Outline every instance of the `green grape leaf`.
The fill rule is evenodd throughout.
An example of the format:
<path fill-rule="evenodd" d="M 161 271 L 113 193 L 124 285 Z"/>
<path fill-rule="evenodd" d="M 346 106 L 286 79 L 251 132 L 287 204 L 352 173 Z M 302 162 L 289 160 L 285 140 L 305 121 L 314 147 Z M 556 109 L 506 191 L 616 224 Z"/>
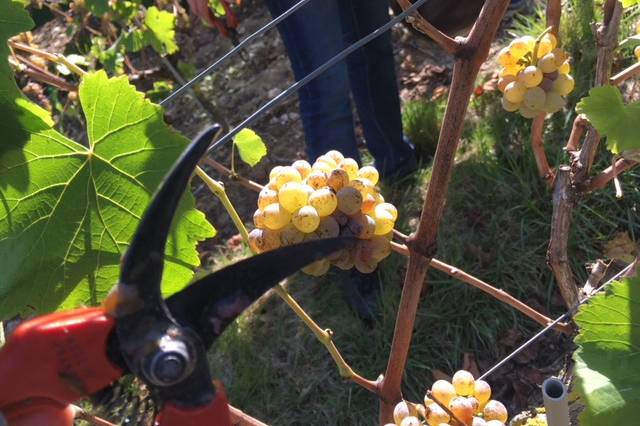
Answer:
<path fill-rule="evenodd" d="M 215 16 L 220 17 L 226 16 L 226 11 L 223 5 L 221 0 L 209 0 L 209 5 L 211 9 Z"/>
<path fill-rule="evenodd" d="M 41 312 L 99 302 L 118 280 L 119 262 L 153 193 L 166 172 L 189 142 L 163 122 L 161 107 L 149 102 L 123 77 L 109 79 L 103 71 L 86 75 L 81 82 L 79 93 L 87 124 L 87 141 L 84 145 L 71 140 L 55 130 L 47 112 L 26 99 L 19 90 L 7 60 L 7 38 L 32 27 L 33 23 L 19 1 L 0 2 L 0 39 L 0 131 L 3 136 L 0 145 L 0 318 L 11 316 L 30 306 Z M 194 207 L 193 197 L 187 192 L 182 200 L 167 244 L 163 288 L 165 294 L 177 291 L 189 282 L 199 261 L 196 243 L 215 234 L 215 230 Z"/>
<path fill-rule="evenodd" d="M 151 41 L 148 30 L 135 29 L 124 34 L 121 42 L 125 50 L 129 52 L 138 52 L 144 48 L 150 45 Z"/>
<path fill-rule="evenodd" d="M 640 4 L 640 0 L 621 0 L 623 7 L 627 8 L 635 5 Z"/>
<path fill-rule="evenodd" d="M 618 88 L 613 86 L 602 86 L 590 90 L 589 95 L 581 100 L 576 107 L 577 111 L 585 114 L 600 134 L 607 137 L 607 146 L 610 151 L 616 154 L 631 150 L 640 149 L 640 139 L 636 133 L 635 126 L 640 120 L 640 102 L 636 102 L 626 105 Z"/>
<path fill-rule="evenodd" d="M 159 10 L 157 7 L 153 6 L 149 8 L 148 7 L 145 19 L 145 25 L 151 32 L 149 39 L 152 46 L 158 53 L 165 54 L 172 54 L 178 51 L 178 46 L 175 39 L 175 27 L 176 19 L 174 15 L 168 12 Z"/>
<path fill-rule="evenodd" d="M 640 277 L 612 283 L 605 294 L 596 295 L 585 305 L 581 307 L 575 319 L 580 328 L 580 332 L 574 341 L 580 348 L 574 353 L 576 381 L 573 389 L 586 407 L 580 417 L 580 424 L 584 426 L 635 425 L 637 421 L 636 414 L 640 399 Z"/>
<path fill-rule="evenodd" d="M 233 143 L 238 149 L 240 157 L 243 161 L 251 166 L 255 166 L 267 153 L 267 149 L 261 137 L 252 130 L 250 129 L 243 129 L 233 138 Z"/>

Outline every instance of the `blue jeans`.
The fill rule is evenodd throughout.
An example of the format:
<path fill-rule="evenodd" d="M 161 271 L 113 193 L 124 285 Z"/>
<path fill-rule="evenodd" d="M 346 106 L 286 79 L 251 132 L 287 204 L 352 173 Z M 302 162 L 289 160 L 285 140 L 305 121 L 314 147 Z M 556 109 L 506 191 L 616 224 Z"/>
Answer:
<path fill-rule="evenodd" d="M 376 165 L 383 175 L 399 172 L 415 163 L 413 148 L 403 137 L 400 107 L 390 33 L 386 32 L 329 69 L 301 89 L 299 93 L 301 114 L 307 145 L 307 153 L 312 160 L 332 149 L 337 149 L 345 155 L 360 161 L 355 136 L 351 97 L 355 103 L 368 149 L 374 157 Z M 295 77 L 298 81 L 348 46 L 388 21 L 388 0 L 313 0 L 281 23 L 278 27 L 288 53 Z M 295 4 L 298 0 L 265 0 L 272 15 L 277 16 Z"/>

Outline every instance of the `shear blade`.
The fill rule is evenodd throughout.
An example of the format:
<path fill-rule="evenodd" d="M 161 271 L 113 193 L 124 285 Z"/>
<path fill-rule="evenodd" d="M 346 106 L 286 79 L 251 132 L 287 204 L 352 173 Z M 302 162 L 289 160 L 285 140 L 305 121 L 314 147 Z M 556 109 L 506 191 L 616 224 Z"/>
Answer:
<path fill-rule="evenodd" d="M 207 349 L 232 321 L 268 290 L 296 271 L 345 247 L 352 243 L 355 239 L 342 237 L 309 241 L 271 251 L 245 259 L 198 280 L 185 289 L 167 299 L 166 303 L 172 315 L 179 324 L 190 327 L 199 334 Z"/>

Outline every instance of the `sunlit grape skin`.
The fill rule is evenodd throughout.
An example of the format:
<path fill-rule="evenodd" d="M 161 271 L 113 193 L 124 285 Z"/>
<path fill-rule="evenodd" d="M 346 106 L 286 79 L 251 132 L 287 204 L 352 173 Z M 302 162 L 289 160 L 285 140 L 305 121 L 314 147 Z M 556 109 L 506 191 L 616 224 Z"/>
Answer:
<path fill-rule="evenodd" d="M 400 424 L 404 418 L 416 415 L 415 411 L 405 401 L 401 401 L 394 406 L 393 416 L 395 424 Z"/>
<path fill-rule="evenodd" d="M 443 423 L 447 423 L 450 421 L 450 417 L 438 404 L 434 403 L 427 406 L 427 417 L 426 419 L 429 426 L 437 426 Z"/>
<path fill-rule="evenodd" d="M 465 424 L 470 424 L 472 420 L 474 412 L 473 413 L 473 408 L 467 399 L 461 396 L 456 396 L 449 402 L 448 407 L 452 413 Z"/>
<path fill-rule="evenodd" d="M 497 420 L 503 423 L 507 422 L 508 414 L 506 408 L 502 403 L 496 400 L 490 400 L 485 404 L 483 411 L 483 418 L 487 421 L 493 420 Z"/>
<path fill-rule="evenodd" d="M 490 399 L 491 395 L 491 387 L 486 381 L 482 380 L 476 380 L 474 383 L 474 390 L 473 394 L 480 404 L 481 407 L 485 405 Z"/>
<path fill-rule="evenodd" d="M 362 196 L 360 192 L 356 189 L 352 187 L 346 187 L 337 192 L 338 205 L 338 209 L 342 212 L 348 215 L 354 214 L 360 211 L 362 204 Z"/>
<path fill-rule="evenodd" d="M 441 379 L 433 383 L 431 390 L 433 397 L 443 404 L 448 405 L 452 398 L 456 396 L 455 388 L 453 386 L 450 382 Z"/>
<path fill-rule="evenodd" d="M 265 207 L 263 211 L 264 215 L 264 223 L 266 227 L 272 230 L 277 230 L 283 228 L 291 219 L 291 214 L 287 211 L 278 203 L 274 203 Z"/>
<path fill-rule="evenodd" d="M 317 212 L 316 209 L 309 205 L 306 205 L 293 214 L 291 221 L 297 229 L 305 233 L 310 233 L 314 231 L 318 228 L 320 221 L 320 217 Z"/>
<path fill-rule="evenodd" d="M 457 394 L 465 396 L 473 394 L 474 390 L 475 379 L 471 373 L 465 370 L 458 370 L 452 378 L 452 384 Z"/>
<path fill-rule="evenodd" d="M 333 190 L 327 187 L 325 187 L 317 190 L 312 193 L 308 200 L 309 204 L 315 208 L 318 213 L 321 217 L 327 216 L 333 213 L 337 207 L 338 203 L 338 199 L 336 195 Z"/>
<path fill-rule="evenodd" d="M 291 213 L 296 211 L 307 204 L 308 196 L 301 183 L 297 182 L 288 182 L 282 186 L 278 193 L 278 200 L 282 207 Z"/>

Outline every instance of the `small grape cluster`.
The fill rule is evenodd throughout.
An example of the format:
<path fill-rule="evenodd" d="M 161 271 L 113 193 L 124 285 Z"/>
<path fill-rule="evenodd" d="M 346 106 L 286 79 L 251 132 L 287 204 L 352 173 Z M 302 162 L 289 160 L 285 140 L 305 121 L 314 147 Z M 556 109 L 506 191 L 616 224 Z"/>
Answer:
<path fill-rule="evenodd" d="M 261 191 L 258 198 L 258 207 L 253 217 L 256 228 L 249 233 L 249 243 L 253 251 L 259 253 L 311 239 L 336 237 L 341 235 L 357 237 L 359 241 L 350 249 L 341 250 L 328 258 L 317 261 L 302 270 L 306 273 L 315 276 L 324 275 L 332 265 L 344 270 L 355 268 L 360 272 L 369 273 L 374 271 L 378 263 L 389 255 L 391 250 L 390 241 L 398 213 L 396 207 L 386 202 L 375 186 L 379 179 L 379 174 L 375 167 L 367 166 L 360 168 L 355 160 L 345 157 L 338 151 L 332 150 L 321 156 L 311 166 L 306 160 L 297 160 L 290 166 L 275 166 L 270 173 L 270 181 Z"/>
<path fill-rule="evenodd" d="M 500 402 L 496 400 L 491 400 L 491 389 L 488 383 L 482 380 L 475 380 L 470 372 L 463 370 L 459 370 L 454 375 L 451 382 L 444 380 L 438 380 L 432 384 L 431 392 L 426 394 L 424 398 L 424 405 L 402 401 L 395 406 L 393 414 L 394 422 L 384 426 L 420 426 L 424 425 L 437 426 L 455 425 L 459 424 L 440 404 L 445 405 L 454 416 L 466 425 L 473 426 L 504 426 L 508 418 L 506 407 Z"/>
<path fill-rule="evenodd" d="M 640 61 L 640 45 L 634 47 L 634 55 L 639 63 Z M 640 35 L 640 22 L 637 22 L 635 25 L 635 36 Z"/>
<path fill-rule="evenodd" d="M 573 78 L 569 75 L 570 63 L 567 54 L 562 48 L 558 47 L 556 38 L 552 33 L 547 33 L 537 39 L 530 36 L 524 36 L 514 40 L 500 51 L 498 55 L 498 61 L 502 67 L 498 84 L 499 90 L 503 92 L 502 105 L 505 110 L 511 112 L 519 111 L 524 118 L 533 118 L 544 113 L 555 113 L 564 107 L 566 103 L 566 97 L 573 89 L 575 84 Z"/>

